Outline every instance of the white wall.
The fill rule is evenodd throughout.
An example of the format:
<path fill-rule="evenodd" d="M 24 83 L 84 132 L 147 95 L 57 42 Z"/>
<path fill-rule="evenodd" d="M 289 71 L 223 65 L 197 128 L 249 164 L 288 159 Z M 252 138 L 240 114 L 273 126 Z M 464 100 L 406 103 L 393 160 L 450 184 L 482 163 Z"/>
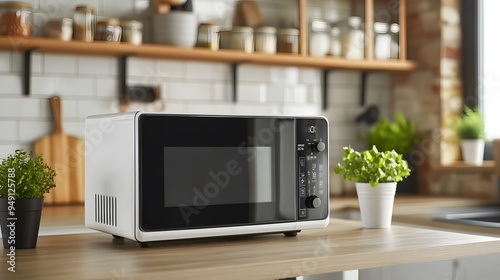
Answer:
<path fill-rule="evenodd" d="M 325 115 L 330 121 L 330 141 L 332 165 L 340 160 L 342 146 L 347 145 L 363 148 L 358 136 L 364 128 L 355 124 L 354 119 L 369 105 L 379 105 L 384 116 L 389 114 L 391 95 L 391 74 L 373 73 L 368 76 L 367 101 L 365 107 L 359 106 L 360 72 L 331 70 L 328 81 L 329 108 L 326 112 L 321 110 L 321 70 L 310 68 L 257 66 L 241 64 L 238 71 L 238 103 L 231 102 L 230 77 L 230 64 L 129 58 L 128 84 L 151 84 L 160 86 L 166 113 L 221 113 L 289 115 Z M 0 52 L 0 158 L 19 148 L 30 149 L 34 141 L 52 131 L 51 114 L 48 98 L 56 94 L 62 97 L 63 127 L 66 133 L 83 137 L 84 120 L 89 115 L 114 112 L 118 112 L 117 60 L 113 58 L 35 53 L 32 59 L 32 75 L 31 96 L 22 96 L 22 55 L 15 52 Z M 69 13 L 74 5 L 86 2 L 95 3 L 102 15 L 116 16 L 134 13 L 134 5 L 142 1 L 101 1 L 97 0 L 87 1 L 52 0 L 48 1 L 31 1 L 39 10 L 48 9 L 45 5 L 62 3 L 58 10 L 61 16 Z M 222 5 L 229 1 L 208 1 Z"/>

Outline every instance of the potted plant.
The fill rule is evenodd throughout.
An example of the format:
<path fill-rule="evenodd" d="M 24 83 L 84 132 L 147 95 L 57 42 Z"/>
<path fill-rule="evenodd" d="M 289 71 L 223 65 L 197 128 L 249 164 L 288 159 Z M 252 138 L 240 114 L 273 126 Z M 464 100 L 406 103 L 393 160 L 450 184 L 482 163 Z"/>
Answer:
<path fill-rule="evenodd" d="M 419 140 L 419 137 L 416 131 L 416 126 L 414 122 L 407 120 L 401 112 L 397 112 L 392 122 L 387 118 L 383 117 L 379 118 L 376 124 L 371 128 L 366 136 L 366 142 L 369 147 L 376 146 L 381 151 L 389 151 L 393 150 L 400 154 L 402 154 L 404 159 L 409 162 L 409 166 L 412 172 L 410 176 L 405 180 L 401 182 L 398 192 L 415 193 L 418 189 L 418 184 L 417 180 L 416 167 L 410 160 L 410 154 Z"/>
<path fill-rule="evenodd" d="M 484 120 L 477 108 L 473 110 L 466 106 L 464 108 L 464 114 L 453 123 L 453 127 L 460 140 L 461 151 L 463 160 L 467 163 L 478 165 L 482 165 L 484 154 L 485 137 L 484 126 Z"/>
<path fill-rule="evenodd" d="M 34 155 L 33 152 L 27 152 L 23 150 L 16 150 L 14 154 L 8 156 L 0 162 L 0 220 L 4 249 L 10 249 L 35 248 L 37 240 L 43 202 L 43 197 L 45 193 L 49 193 L 50 189 L 55 187 L 54 179 L 56 172 L 44 162 L 41 155 Z"/>
<path fill-rule="evenodd" d="M 375 145 L 371 149 L 361 152 L 356 151 L 350 147 L 344 147 L 343 158 L 343 162 L 336 165 L 334 169 L 334 173 L 341 174 L 343 178 L 355 182 L 361 213 L 362 223 L 365 228 L 386 228 L 390 227 L 392 219 L 392 212 L 397 183 L 410 175 L 411 171 L 406 160 L 394 150 L 390 151 L 379 151 Z"/>

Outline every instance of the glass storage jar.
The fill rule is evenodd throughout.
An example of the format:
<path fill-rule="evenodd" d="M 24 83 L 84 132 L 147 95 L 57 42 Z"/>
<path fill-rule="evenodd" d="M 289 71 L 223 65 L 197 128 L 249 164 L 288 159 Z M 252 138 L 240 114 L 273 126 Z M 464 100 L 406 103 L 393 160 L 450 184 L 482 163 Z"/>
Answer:
<path fill-rule="evenodd" d="M 375 40 L 374 45 L 374 57 L 377 59 L 389 59 L 391 52 L 391 35 L 388 33 L 389 29 L 389 24 L 382 22 L 375 22 L 374 25 Z"/>
<path fill-rule="evenodd" d="M 5 3 L 0 3 L 0 36 L 9 36 L 30 37 L 32 32 L 31 19 L 31 13 L 32 5 L 28 3 L 16 2 L 7 2 Z"/>
<path fill-rule="evenodd" d="M 317 20 L 313 20 L 311 23 L 311 32 L 309 38 L 309 53 L 311 56 L 322 57 L 327 55 L 329 51 L 330 45 L 330 37 L 328 33 L 329 29 L 328 25 L 325 21 Z"/>
<path fill-rule="evenodd" d="M 277 52 L 284 53 L 289 53 L 298 54 L 299 48 L 299 31 L 298 29 L 290 28 L 285 28 L 283 29 L 279 29 L 277 32 Z"/>
<path fill-rule="evenodd" d="M 122 42 L 128 43 L 134 45 L 140 45 L 142 44 L 143 36 L 143 25 L 141 22 L 134 20 L 130 20 L 128 21 L 124 21 L 121 23 L 122 31 Z"/>
<path fill-rule="evenodd" d="M 391 44 L 390 58 L 392 59 L 396 59 L 399 58 L 400 47 L 399 46 L 399 34 L 400 28 L 399 24 L 395 23 L 394 23 L 390 25 L 390 26 Z"/>
<path fill-rule="evenodd" d="M 330 33 L 330 46 L 329 55 L 336 57 L 340 57 L 342 54 L 342 46 L 341 42 L 340 33 L 341 32 L 339 27 L 335 26 L 331 28 Z"/>
<path fill-rule="evenodd" d="M 218 34 L 220 34 L 220 49 L 228 49 L 239 50 L 243 51 L 247 53 L 253 53 L 253 28 L 249 27 L 237 26 L 229 30 L 222 31 Z"/>
<path fill-rule="evenodd" d="M 347 26 L 346 31 L 342 33 L 342 54 L 345 58 L 349 59 L 358 60 L 364 58 L 364 32 L 361 27 L 362 21 L 360 17 L 352 16 L 347 19 Z"/>
<path fill-rule="evenodd" d="M 48 37 L 51 38 L 55 38 L 64 41 L 70 41 L 72 37 L 73 33 L 73 20 L 70 18 L 64 18 L 60 19 L 50 20 L 47 23 L 46 28 L 46 32 Z"/>
<path fill-rule="evenodd" d="M 119 42 L 121 41 L 122 29 L 121 29 L 119 21 L 116 19 L 107 19 L 109 20 L 98 21 L 96 25 L 95 40 L 102 41 L 115 42 Z"/>
<path fill-rule="evenodd" d="M 276 28 L 272 27 L 260 27 L 254 30 L 255 50 L 257 52 L 261 52 L 269 54 L 273 54 L 276 53 L 276 46 L 277 42 L 276 33 Z"/>
<path fill-rule="evenodd" d="M 198 33 L 197 38 L 196 47 L 212 49 L 210 50 L 218 50 L 219 48 L 219 37 L 218 33 L 220 29 L 218 25 L 213 24 L 209 23 L 201 23 L 198 27 Z"/>
<path fill-rule="evenodd" d="M 91 42 L 94 40 L 94 36 L 96 23 L 96 9 L 93 7 L 83 5 L 85 6 L 78 6 L 75 8 L 74 19 L 73 35 L 74 39 L 87 42 Z"/>

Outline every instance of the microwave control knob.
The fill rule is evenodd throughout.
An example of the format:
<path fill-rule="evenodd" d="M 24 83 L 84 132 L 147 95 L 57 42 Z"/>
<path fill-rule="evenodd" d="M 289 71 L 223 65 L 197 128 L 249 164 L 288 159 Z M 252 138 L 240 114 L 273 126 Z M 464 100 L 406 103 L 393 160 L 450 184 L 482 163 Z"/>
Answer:
<path fill-rule="evenodd" d="M 315 143 L 314 142 L 313 146 L 312 146 L 315 151 L 320 152 L 324 151 L 326 148 L 326 146 L 324 142 L 322 141 L 319 142 Z"/>
<path fill-rule="evenodd" d="M 305 201 L 305 204 L 307 208 L 317 208 L 321 206 L 321 199 L 315 195 L 313 195 L 308 197 L 307 197 Z"/>

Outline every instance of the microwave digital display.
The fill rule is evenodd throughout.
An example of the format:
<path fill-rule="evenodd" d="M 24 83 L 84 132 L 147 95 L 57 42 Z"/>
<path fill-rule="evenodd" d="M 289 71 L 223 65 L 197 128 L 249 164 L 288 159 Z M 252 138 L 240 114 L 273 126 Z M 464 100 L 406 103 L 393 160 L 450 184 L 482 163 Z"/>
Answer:
<path fill-rule="evenodd" d="M 275 185 L 273 176 L 275 161 L 273 154 L 272 147 L 261 146 L 257 147 L 248 147 L 241 146 L 237 147 L 164 147 L 164 207 L 181 207 L 190 206 L 201 207 L 211 205 L 243 204 L 254 203 L 265 203 L 274 202 Z"/>

